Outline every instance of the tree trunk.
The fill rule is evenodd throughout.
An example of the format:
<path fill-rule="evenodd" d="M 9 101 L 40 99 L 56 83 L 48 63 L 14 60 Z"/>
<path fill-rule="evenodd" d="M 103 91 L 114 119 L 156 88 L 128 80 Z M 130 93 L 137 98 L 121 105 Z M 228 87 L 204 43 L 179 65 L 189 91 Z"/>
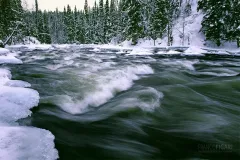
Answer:
<path fill-rule="evenodd" d="M 168 23 L 167 29 L 168 41 L 168 46 L 170 46 L 170 24 Z"/>
<path fill-rule="evenodd" d="M 186 45 L 185 44 L 185 16 L 183 14 L 183 37 L 182 46 Z"/>
<path fill-rule="evenodd" d="M 0 48 L 4 48 L 5 47 L 2 41 L 0 41 Z"/>
<path fill-rule="evenodd" d="M 237 38 L 237 47 L 240 48 L 240 38 Z"/>

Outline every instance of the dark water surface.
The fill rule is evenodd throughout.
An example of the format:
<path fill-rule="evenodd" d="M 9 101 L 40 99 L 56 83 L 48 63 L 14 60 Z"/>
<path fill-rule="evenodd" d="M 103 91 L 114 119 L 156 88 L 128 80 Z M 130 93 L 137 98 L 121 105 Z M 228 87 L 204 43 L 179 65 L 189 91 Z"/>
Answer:
<path fill-rule="evenodd" d="M 33 116 L 20 121 L 25 125 L 33 126 L 50 130 L 55 136 L 55 144 L 61 160 L 150 160 L 173 159 L 240 159 L 240 57 L 228 56 L 207 55 L 202 57 L 178 56 L 129 56 L 118 54 L 113 50 L 94 51 L 90 48 L 73 47 L 51 50 L 22 51 L 19 58 L 25 61 L 23 65 L 11 66 L 13 78 L 31 83 L 33 88 L 39 92 L 41 97 L 39 106 L 33 109 Z"/>

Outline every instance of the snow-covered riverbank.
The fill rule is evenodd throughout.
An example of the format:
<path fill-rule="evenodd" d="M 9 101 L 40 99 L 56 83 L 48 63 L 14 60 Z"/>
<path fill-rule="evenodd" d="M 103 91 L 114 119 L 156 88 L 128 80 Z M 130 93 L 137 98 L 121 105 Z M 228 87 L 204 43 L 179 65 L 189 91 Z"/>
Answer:
<path fill-rule="evenodd" d="M 54 136 L 49 131 L 41 129 L 31 127 L 19 126 L 17 120 L 27 117 L 31 115 L 30 109 L 38 105 L 39 101 L 39 96 L 38 92 L 34 90 L 26 87 L 32 87 L 29 83 L 22 81 L 15 80 L 11 80 L 12 76 L 10 70 L 1 64 L 22 64 L 22 61 L 18 59 L 13 55 L 17 55 L 9 51 L 8 49 L 0 48 L 0 130 L 1 128 L 0 139 L 0 159 L 9 160 L 24 159 L 49 160 L 53 160 L 58 158 L 58 154 L 56 149 L 54 147 Z"/>

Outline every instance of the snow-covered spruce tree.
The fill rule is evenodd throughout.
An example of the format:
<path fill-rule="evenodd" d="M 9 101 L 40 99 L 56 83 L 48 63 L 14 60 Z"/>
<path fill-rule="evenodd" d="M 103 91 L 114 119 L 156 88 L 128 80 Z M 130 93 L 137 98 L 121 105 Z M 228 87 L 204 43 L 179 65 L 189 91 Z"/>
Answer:
<path fill-rule="evenodd" d="M 99 3 L 99 10 L 98 14 L 99 12 L 98 18 L 99 16 L 99 27 L 98 29 L 99 33 L 99 37 L 100 43 L 103 43 L 101 44 L 105 43 L 105 35 L 106 35 L 104 27 L 105 19 L 104 11 L 104 7 L 103 0 L 100 0 Z"/>
<path fill-rule="evenodd" d="M 4 17 L 2 7 L 2 3 L 0 0 L 0 41 L 3 43 L 2 40 L 4 35 L 2 34 L 4 34 L 3 29 L 3 19 Z M 2 44 L 2 45 L 3 45 L 4 44 Z M 0 47 L 1 47 L 1 46 L 0 45 Z"/>
<path fill-rule="evenodd" d="M 240 15 L 239 17 L 240 13 L 240 1 L 238 0 L 234 0 L 233 3 L 234 8 L 233 11 L 233 16 L 232 14 L 234 21 L 232 21 L 232 39 L 236 39 L 237 41 L 237 45 L 240 49 Z"/>
<path fill-rule="evenodd" d="M 154 41 L 154 46 L 155 44 L 155 40 L 158 38 L 162 38 L 163 35 L 166 30 L 167 24 L 168 24 L 168 20 L 166 14 L 167 16 L 167 1 L 165 0 L 152 0 L 151 7 L 150 27 L 150 35 L 151 37 Z"/>
<path fill-rule="evenodd" d="M 121 24 L 120 23 L 120 15 L 118 15 L 118 10 L 117 6 L 118 4 L 117 0 L 111 0 L 110 4 L 109 19 L 110 17 L 109 32 L 108 38 L 109 37 L 111 41 L 113 37 L 116 40 L 113 40 L 118 42 L 120 37 L 116 35 L 118 35 L 118 28 L 119 28 Z"/>
<path fill-rule="evenodd" d="M 7 43 L 10 44 L 18 43 L 18 42 L 22 41 L 22 40 L 24 36 L 24 27 L 25 25 L 23 19 L 23 15 L 24 11 L 21 2 L 21 0 L 2 0 L 0 1 L 1 19 L 1 30 L 0 28 L 1 39 L 3 39 L 5 44 Z"/>
<path fill-rule="evenodd" d="M 89 18 L 89 9 L 88 2 L 89 1 L 85 0 L 84 9 L 84 31 L 85 43 L 90 43 L 91 41 L 90 37 L 90 33 Z"/>
<path fill-rule="evenodd" d="M 132 44 L 134 45 L 136 44 L 138 39 L 143 37 L 144 33 L 144 27 L 142 19 L 142 4 L 141 0 L 124 0 L 123 3 L 123 10 L 127 13 L 128 19 L 127 25 L 125 29 L 125 31 L 127 35 L 127 39 L 132 40 Z"/>
<path fill-rule="evenodd" d="M 211 40 L 214 41 L 219 47 L 221 44 L 221 40 L 225 39 L 226 31 L 226 25 L 228 25 L 224 23 L 226 11 L 225 4 L 224 6 L 225 0 L 224 2 L 221 0 L 200 0 L 199 3 L 198 9 L 202 9 L 205 13 L 204 20 L 203 18 L 202 25 L 202 30 L 205 35 L 207 40 Z"/>
<path fill-rule="evenodd" d="M 227 36 L 226 36 L 228 41 L 237 41 L 237 46 L 240 47 L 240 16 L 240 1 L 238 0 L 230 0 L 232 1 L 228 1 L 226 5 L 226 8 L 229 8 L 228 13 L 226 16 L 226 20 L 225 22 L 230 25 L 227 25 Z"/>
<path fill-rule="evenodd" d="M 85 33 L 84 30 L 85 32 L 84 28 L 84 24 L 83 26 L 84 22 L 84 12 L 80 11 L 78 15 L 80 16 L 78 16 L 77 25 L 77 38 L 76 38 L 78 42 L 83 43 L 85 43 L 85 36 L 84 38 Z"/>
<path fill-rule="evenodd" d="M 125 7 L 124 9 L 125 0 L 119 0 L 119 2 L 115 4 L 119 4 L 118 5 L 117 10 L 117 16 L 116 20 L 117 20 L 115 24 L 117 29 L 116 32 L 117 30 L 117 35 L 119 43 L 121 41 L 123 41 L 127 39 L 127 37 L 126 28 L 128 20 L 128 16 L 127 11 L 124 11 Z"/>
<path fill-rule="evenodd" d="M 41 10 L 39 10 L 38 13 L 38 21 L 37 32 L 38 30 L 37 36 L 38 40 L 42 43 L 45 43 L 44 30 L 44 23 L 43 14 Z"/>
<path fill-rule="evenodd" d="M 237 0 L 200 0 L 198 4 L 199 4 L 198 9 L 204 10 L 205 14 L 202 23 L 202 30 L 205 35 L 207 40 L 209 40 L 213 41 L 219 46 L 221 45 L 221 41 L 232 41 L 237 40 L 237 41 L 239 45 L 239 30 L 238 28 L 240 19 L 239 16 L 239 10 L 240 2 Z"/>
<path fill-rule="evenodd" d="M 106 1 L 104 9 L 105 16 L 103 17 L 105 17 L 104 21 L 105 19 L 104 24 L 104 30 L 105 36 L 104 36 L 105 38 L 104 42 L 108 43 L 109 42 L 111 38 L 110 35 L 111 37 L 110 28 L 110 14 L 109 1 L 107 0 Z"/>
<path fill-rule="evenodd" d="M 66 19 L 66 23 L 68 38 L 68 43 L 72 43 L 74 40 L 74 23 L 72 11 L 70 5 L 67 5 Z"/>
<path fill-rule="evenodd" d="M 174 24 L 173 24 L 175 20 L 179 17 L 180 13 L 180 6 L 182 2 L 182 0 L 167 0 L 166 11 L 167 14 L 166 14 L 168 22 L 167 25 L 167 32 L 168 42 L 168 46 L 171 46 L 173 44 L 174 38 L 172 34 L 172 32 Z"/>
<path fill-rule="evenodd" d="M 74 13 L 73 17 L 74 27 L 73 34 L 74 38 L 74 42 L 77 42 L 78 41 L 77 38 L 78 35 L 76 35 L 80 33 L 79 29 L 80 30 L 81 29 L 77 26 L 81 25 L 79 23 L 78 16 L 79 18 L 79 13 L 76 6 L 74 8 Z"/>
<path fill-rule="evenodd" d="M 98 29 L 97 31 L 99 23 L 98 18 L 98 6 L 96 0 L 92 9 L 92 13 L 93 21 L 92 26 L 93 24 L 92 29 L 92 33 L 93 37 L 91 41 L 93 42 L 91 43 L 95 43 L 97 44 L 99 42 L 98 37 Z"/>
<path fill-rule="evenodd" d="M 43 42 L 47 44 L 50 44 L 51 42 L 51 38 L 49 30 L 49 24 L 47 11 L 45 10 L 43 14 L 43 34 L 42 32 L 43 36 Z"/>

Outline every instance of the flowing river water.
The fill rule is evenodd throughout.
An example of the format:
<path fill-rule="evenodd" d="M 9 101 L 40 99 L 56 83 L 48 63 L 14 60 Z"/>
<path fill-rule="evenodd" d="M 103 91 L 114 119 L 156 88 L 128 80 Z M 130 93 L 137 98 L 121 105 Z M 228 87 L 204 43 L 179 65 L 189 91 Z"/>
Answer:
<path fill-rule="evenodd" d="M 31 84 L 33 89 L 37 90 L 41 97 L 39 105 L 32 110 L 32 116 L 18 122 L 23 125 L 32 126 L 49 130 L 55 137 L 55 145 L 61 159 L 68 160 L 147 160 L 174 159 L 240 159 L 240 57 L 234 56 L 209 55 L 196 57 L 192 56 L 130 56 L 119 54 L 118 50 L 109 49 L 99 50 L 94 50 L 90 47 L 72 47 L 47 50 L 35 50 L 31 51 L 20 49 L 21 53 L 18 58 L 23 61 L 23 65 L 9 65 L 14 79 L 27 81 Z"/>

